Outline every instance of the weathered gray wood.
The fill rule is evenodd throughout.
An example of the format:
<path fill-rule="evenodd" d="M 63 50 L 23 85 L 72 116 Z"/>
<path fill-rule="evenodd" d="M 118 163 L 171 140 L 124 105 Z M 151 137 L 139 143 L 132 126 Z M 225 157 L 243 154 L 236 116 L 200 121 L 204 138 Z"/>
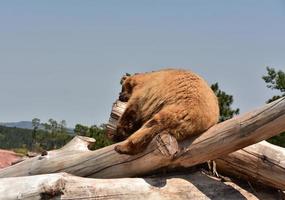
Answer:
<path fill-rule="evenodd" d="M 278 188 L 285 191 L 285 149 L 271 144 L 265 141 L 263 141 L 258 143 L 242 149 L 221 157 L 215 160 L 217 166 L 218 172 L 235 177 L 260 183 L 273 187 Z"/>
<path fill-rule="evenodd" d="M 124 112 L 126 108 L 126 103 L 118 100 L 117 101 L 113 103 L 112 110 L 109 120 L 109 121 L 107 125 L 107 135 L 109 138 L 113 138 L 113 135 L 116 129 L 119 119 Z"/>
<path fill-rule="evenodd" d="M 224 122 L 213 127 L 201 135 L 195 138 L 191 138 L 177 145 L 175 139 L 169 135 L 158 135 L 151 143 L 144 152 L 137 155 L 131 156 L 117 153 L 113 150 L 116 144 L 94 151 L 85 150 L 83 151 L 77 151 L 77 149 L 60 153 L 61 150 L 49 152 L 44 156 L 40 156 L 32 158 L 0 171 L 0 177 L 24 176 L 49 173 L 64 172 L 70 173 L 78 176 L 102 178 L 129 177 L 137 176 L 151 172 L 162 167 L 172 167 L 183 166 L 187 167 L 202 163 L 208 160 L 212 160 L 263 140 L 285 131 L 285 99 L 282 98 L 257 110 Z"/>
<path fill-rule="evenodd" d="M 255 144 L 245 148 L 222 157 L 215 160 L 218 165 L 219 172 L 223 173 L 248 180 L 254 181 L 256 183 L 260 183 L 281 189 L 281 190 L 285 190 L 285 149 L 271 144 L 267 142 L 263 141 L 262 142 Z M 116 125 L 117 121 L 123 113 L 126 107 L 124 102 L 116 101 L 113 105 L 112 112 L 109 123 L 113 125 L 108 127 L 112 133 L 116 129 Z"/>
<path fill-rule="evenodd" d="M 255 194 L 248 184 L 241 187 L 232 182 L 223 182 L 205 175 L 200 172 L 196 173 L 163 177 L 141 178 L 106 179 L 94 179 L 77 177 L 64 173 L 41 175 L 24 177 L 4 178 L 0 179 L 0 199 L 10 200 L 19 199 L 84 199 L 129 199 L 146 200 L 148 199 L 167 200 L 182 199 L 180 200 L 197 199 L 203 200 L 210 199 L 234 199 L 248 199 L 252 200 L 261 199 L 277 199 L 279 194 L 277 190 L 272 190 L 268 191 L 255 187 Z"/>

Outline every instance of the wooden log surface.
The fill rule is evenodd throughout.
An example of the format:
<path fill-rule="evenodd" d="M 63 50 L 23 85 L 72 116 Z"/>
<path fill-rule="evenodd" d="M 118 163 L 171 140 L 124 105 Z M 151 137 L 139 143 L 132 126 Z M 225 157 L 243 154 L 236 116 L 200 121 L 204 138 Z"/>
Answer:
<path fill-rule="evenodd" d="M 256 183 L 261 183 L 273 187 L 278 188 L 285 191 L 285 149 L 281 147 L 271 144 L 265 141 L 263 141 L 256 144 L 247 147 L 229 154 L 221 157 L 215 160 L 217 167 L 218 172 L 221 173 L 246 180 L 254 181 Z"/>
<path fill-rule="evenodd" d="M 170 175 L 162 177 L 140 178 L 106 179 L 96 179 L 77 177 L 65 173 L 61 173 L 23 177 L 4 178 L 0 179 L 0 199 L 10 200 L 19 199 L 27 199 L 29 200 L 38 199 L 122 199 L 151 200 L 156 199 L 160 200 L 187 199 L 197 199 L 201 200 L 214 199 L 226 199 L 237 200 L 248 199 L 252 200 L 263 199 L 278 199 L 283 195 L 276 190 L 265 190 L 262 188 L 254 187 L 254 193 L 249 184 L 239 185 L 232 182 L 222 182 L 214 178 L 207 176 L 199 171 L 191 174 Z"/>
<path fill-rule="evenodd" d="M 285 100 L 282 98 L 254 111 L 221 123 L 213 127 L 204 133 L 197 137 L 189 139 L 178 144 L 172 136 L 166 134 L 157 136 L 149 145 L 145 151 L 137 155 L 131 156 L 117 153 L 114 149 L 115 144 L 95 151 L 91 151 L 86 148 L 78 148 L 68 144 L 69 148 L 48 152 L 47 155 L 39 156 L 29 159 L 10 167 L 0 170 L 0 177 L 27 176 L 31 175 L 64 172 L 70 173 L 78 176 L 102 178 L 133 177 L 152 172 L 162 167 L 177 167 L 181 166 L 188 167 L 204 162 L 208 160 L 212 160 L 273 136 L 285 131 Z M 74 138 L 79 141 L 83 141 L 83 146 L 95 142 L 82 137 Z"/>

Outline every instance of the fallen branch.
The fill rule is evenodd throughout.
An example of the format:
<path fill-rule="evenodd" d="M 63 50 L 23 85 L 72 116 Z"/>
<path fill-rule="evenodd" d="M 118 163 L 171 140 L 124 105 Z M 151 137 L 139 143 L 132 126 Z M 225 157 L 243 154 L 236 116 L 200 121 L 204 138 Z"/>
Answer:
<path fill-rule="evenodd" d="M 273 190 L 268 191 L 263 189 L 255 188 L 256 194 L 252 193 L 251 189 L 249 185 L 243 185 L 243 188 L 231 182 L 222 182 L 207 176 L 199 172 L 191 174 L 163 177 L 141 178 L 107 179 L 94 179 L 77 177 L 64 173 L 41 175 L 25 177 L 4 178 L 0 179 L 0 199 L 10 200 L 13 199 L 119 199 L 135 199 L 139 200 L 154 199 L 168 200 L 179 199 L 251 199 L 276 199 L 278 196 L 278 192 Z"/>
<path fill-rule="evenodd" d="M 285 191 L 285 149 L 271 144 L 265 141 L 250 146 L 227 155 L 219 158 L 215 160 L 219 172 L 239 178 L 256 182 L 257 183 L 261 183 L 273 187 L 278 188 Z"/>
<path fill-rule="evenodd" d="M 285 131 L 285 99 L 282 98 L 257 110 L 216 125 L 201 135 L 195 138 L 191 138 L 183 142 L 178 145 L 175 139 L 171 136 L 166 134 L 157 136 L 149 145 L 145 151 L 137 155 L 131 156 L 117 153 L 113 150 L 116 144 L 94 151 L 89 151 L 87 145 L 95 141 L 86 141 L 86 138 L 76 137 L 75 140 L 84 141 L 84 145 L 81 145 L 81 149 L 70 144 L 62 149 L 55 151 L 47 152 L 47 155 L 40 156 L 32 158 L 0 171 L 0 177 L 24 176 L 49 173 L 64 172 L 70 173 L 78 176 L 102 178 L 131 177 L 149 173 L 162 167 L 176 167 L 180 166 L 189 167 L 204 162 L 208 160 L 212 160 L 273 136 Z"/>

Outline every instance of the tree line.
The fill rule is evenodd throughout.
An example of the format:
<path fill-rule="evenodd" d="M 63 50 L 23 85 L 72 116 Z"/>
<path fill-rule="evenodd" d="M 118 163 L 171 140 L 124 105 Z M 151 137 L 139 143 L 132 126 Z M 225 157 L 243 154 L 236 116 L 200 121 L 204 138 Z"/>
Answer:
<path fill-rule="evenodd" d="M 56 120 L 50 119 L 45 123 L 41 123 L 39 118 L 34 118 L 32 121 L 33 129 L 27 129 L 12 127 L 8 127 L 0 126 L 0 148 L 5 149 L 11 149 L 19 153 L 25 154 L 29 151 L 40 152 L 47 150 L 56 149 L 61 147 L 73 138 L 73 135 L 67 132 L 66 123 L 64 120 L 57 122 Z"/>

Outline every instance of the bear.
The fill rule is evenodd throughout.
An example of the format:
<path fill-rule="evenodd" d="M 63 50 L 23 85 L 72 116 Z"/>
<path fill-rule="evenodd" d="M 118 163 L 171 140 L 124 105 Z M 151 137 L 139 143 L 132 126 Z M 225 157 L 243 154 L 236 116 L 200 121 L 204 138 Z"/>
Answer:
<path fill-rule="evenodd" d="M 143 73 L 139 73 L 129 76 L 123 77 L 121 81 L 122 89 L 119 95 L 119 100 L 126 103 L 126 108 L 119 120 L 113 140 L 117 142 L 125 140 L 125 141 L 115 146 L 115 150 L 119 153 L 132 155 L 137 154 L 143 151 L 154 137 L 158 134 L 170 134 L 175 137 L 178 142 L 188 137 L 202 133 L 217 123 L 219 119 L 219 107 L 217 97 L 203 78 L 191 71 L 180 69 L 163 69 L 156 71 Z"/>

